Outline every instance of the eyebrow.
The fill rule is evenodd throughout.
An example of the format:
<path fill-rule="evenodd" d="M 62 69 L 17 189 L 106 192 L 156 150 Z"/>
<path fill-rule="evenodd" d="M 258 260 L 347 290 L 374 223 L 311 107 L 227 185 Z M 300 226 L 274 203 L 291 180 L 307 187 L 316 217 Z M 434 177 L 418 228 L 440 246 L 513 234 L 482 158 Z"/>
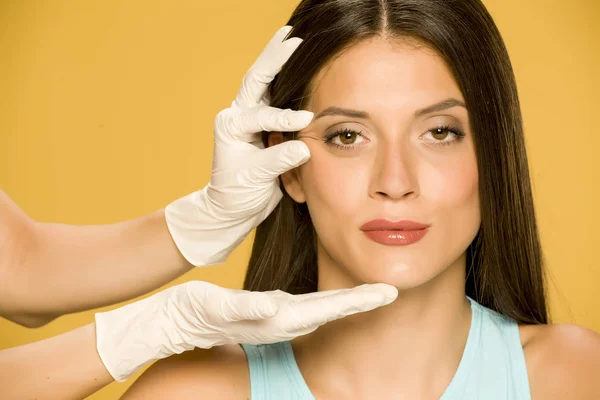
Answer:
<path fill-rule="evenodd" d="M 364 111 L 331 106 L 320 112 L 314 119 L 315 120 L 322 117 L 337 115 L 360 119 L 370 119 L 370 114 Z M 458 106 L 466 108 L 466 106 L 463 102 L 453 98 L 450 98 L 445 100 L 415 111 L 414 116 L 415 118 L 435 112 L 444 110 Z"/>

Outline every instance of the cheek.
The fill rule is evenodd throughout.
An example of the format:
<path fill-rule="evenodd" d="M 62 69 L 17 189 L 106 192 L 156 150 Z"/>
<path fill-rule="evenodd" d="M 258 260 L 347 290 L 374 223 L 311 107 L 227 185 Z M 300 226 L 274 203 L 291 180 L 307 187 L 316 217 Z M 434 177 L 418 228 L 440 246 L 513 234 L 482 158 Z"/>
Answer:
<path fill-rule="evenodd" d="M 304 190 L 306 202 L 315 225 L 322 225 L 321 220 L 326 222 L 345 217 L 355 215 L 360 205 L 364 200 L 364 188 L 368 187 L 369 173 L 368 168 L 361 167 L 362 163 L 355 158 L 335 157 L 320 145 L 315 146 L 308 143 L 311 154 L 310 161 L 298 168 L 300 182 Z"/>
<path fill-rule="evenodd" d="M 424 188 L 423 193 L 428 193 L 438 199 L 437 203 L 444 207 L 456 208 L 474 201 L 478 198 L 478 177 L 476 164 L 468 162 L 464 163 L 459 163 L 453 164 L 453 168 L 442 171 L 438 170 L 431 174 L 431 179 L 427 179 L 427 188 Z"/>
<path fill-rule="evenodd" d="M 480 224 L 480 216 L 478 174 L 476 158 L 474 154 L 467 157 L 456 158 L 451 162 L 428 172 L 424 172 L 422 182 L 426 185 L 421 188 L 421 195 L 427 197 L 434 210 L 435 218 L 439 220 L 439 226 L 448 233 L 471 240 L 470 236 L 474 236 Z"/>

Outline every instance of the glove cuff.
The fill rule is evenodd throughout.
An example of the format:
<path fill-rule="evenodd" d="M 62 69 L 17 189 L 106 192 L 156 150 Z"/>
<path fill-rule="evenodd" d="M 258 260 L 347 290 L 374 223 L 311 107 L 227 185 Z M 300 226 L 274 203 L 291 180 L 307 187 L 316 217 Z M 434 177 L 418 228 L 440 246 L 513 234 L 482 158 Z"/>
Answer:
<path fill-rule="evenodd" d="M 96 345 L 99 356 L 110 375 L 118 382 L 122 382 L 128 379 L 141 368 L 149 363 L 185 351 L 178 346 L 177 333 L 168 317 L 164 314 L 163 305 L 168 303 L 168 298 L 177 287 L 172 287 L 146 298 L 109 311 L 95 314 L 96 334 Z"/>
<path fill-rule="evenodd" d="M 215 209 L 206 196 L 208 186 L 199 191 L 194 192 L 171 203 L 165 209 L 165 217 L 169 231 L 180 252 L 189 263 L 197 267 L 222 264 L 236 247 L 241 243 L 254 227 L 252 218 L 223 219 L 218 217 L 219 213 Z"/>

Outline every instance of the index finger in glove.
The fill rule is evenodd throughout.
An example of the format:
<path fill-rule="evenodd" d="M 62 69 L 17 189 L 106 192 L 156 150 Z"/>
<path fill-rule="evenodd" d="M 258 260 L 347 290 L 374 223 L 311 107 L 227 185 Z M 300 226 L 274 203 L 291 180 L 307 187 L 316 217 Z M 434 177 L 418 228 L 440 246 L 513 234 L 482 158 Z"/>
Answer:
<path fill-rule="evenodd" d="M 264 49 L 255 62 L 243 78 L 241 87 L 235 101 L 240 106 L 246 108 L 253 107 L 259 104 L 270 83 L 280 71 L 282 67 L 303 40 L 296 37 L 283 41 L 291 30 L 292 26 L 286 26 L 279 29 Z"/>
<path fill-rule="evenodd" d="M 296 320 L 288 322 L 292 325 L 287 329 L 296 330 L 302 330 L 308 328 L 316 328 L 328 322 L 354 314 L 369 311 L 388 304 L 395 300 L 398 294 L 397 289 L 390 285 L 378 283 L 376 284 L 365 284 L 354 288 L 331 291 L 326 291 L 300 295 L 299 301 L 295 302 L 291 305 L 292 313 L 288 316 Z"/>
<path fill-rule="evenodd" d="M 216 121 L 216 131 L 237 139 L 247 142 L 253 142 L 256 138 L 257 133 L 264 131 L 271 132 L 290 132 L 299 131 L 307 127 L 311 122 L 314 115 L 312 112 L 305 110 L 280 109 L 268 106 L 260 106 L 250 109 L 245 109 L 237 114 L 230 112 L 219 114 Z"/>

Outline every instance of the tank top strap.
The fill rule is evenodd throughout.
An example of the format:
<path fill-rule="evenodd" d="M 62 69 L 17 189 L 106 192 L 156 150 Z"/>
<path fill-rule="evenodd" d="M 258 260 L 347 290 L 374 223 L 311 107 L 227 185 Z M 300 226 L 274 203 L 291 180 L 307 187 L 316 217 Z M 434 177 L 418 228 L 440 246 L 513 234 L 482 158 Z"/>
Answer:
<path fill-rule="evenodd" d="M 472 323 L 463 356 L 453 379 L 440 400 L 476 399 L 483 398 L 491 400 L 531 400 L 530 390 L 525 360 L 520 338 L 519 326 L 516 321 L 484 306 L 469 298 L 472 310 Z"/>
<path fill-rule="evenodd" d="M 251 391 L 251 400 L 315 400 L 311 393 L 296 363 L 290 341 L 285 341 L 267 345 L 257 345 L 241 344 L 247 356 L 250 375 Z"/>
<path fill-rule="evenodd" d="M 440 400 L 451 400 L 460 399 L 463 394 L 463 390 L 471 375 L 472 368 L 474 367 L 477 354 L 480 348 L 480 342 L 483 322 L 484 320 L 483 315 L 484 311 L 476 301 L 467 296 L 471 306 L 472 315 L 471 322 L 464 350 L 458 367 L 450 383 L 440 398 Z"/>
<path fill-rule="evenodd" d="M 503 350 L 506 368 L 504 374 L 507 385 L 511 387 L 511 390 L 515 399 L 524 400 L 531 400 L 530 388 L 525 357 L 521 341 L 519 326 L 518 322 L 513 319 L 478 304 L 478 305 L 484 312 L 485 317 L 484 322 L 488 336 L 493 336 L 490 331 L 497 331 L 499 336 L 503 338 L 501 342 L 502 346 L 496 347 Z M 483 349 L 489 354 L 494 354 L 493 344 L 491 340 L 487 340 Z M 501 358 L 496 354 L 496 360 Z"/>

